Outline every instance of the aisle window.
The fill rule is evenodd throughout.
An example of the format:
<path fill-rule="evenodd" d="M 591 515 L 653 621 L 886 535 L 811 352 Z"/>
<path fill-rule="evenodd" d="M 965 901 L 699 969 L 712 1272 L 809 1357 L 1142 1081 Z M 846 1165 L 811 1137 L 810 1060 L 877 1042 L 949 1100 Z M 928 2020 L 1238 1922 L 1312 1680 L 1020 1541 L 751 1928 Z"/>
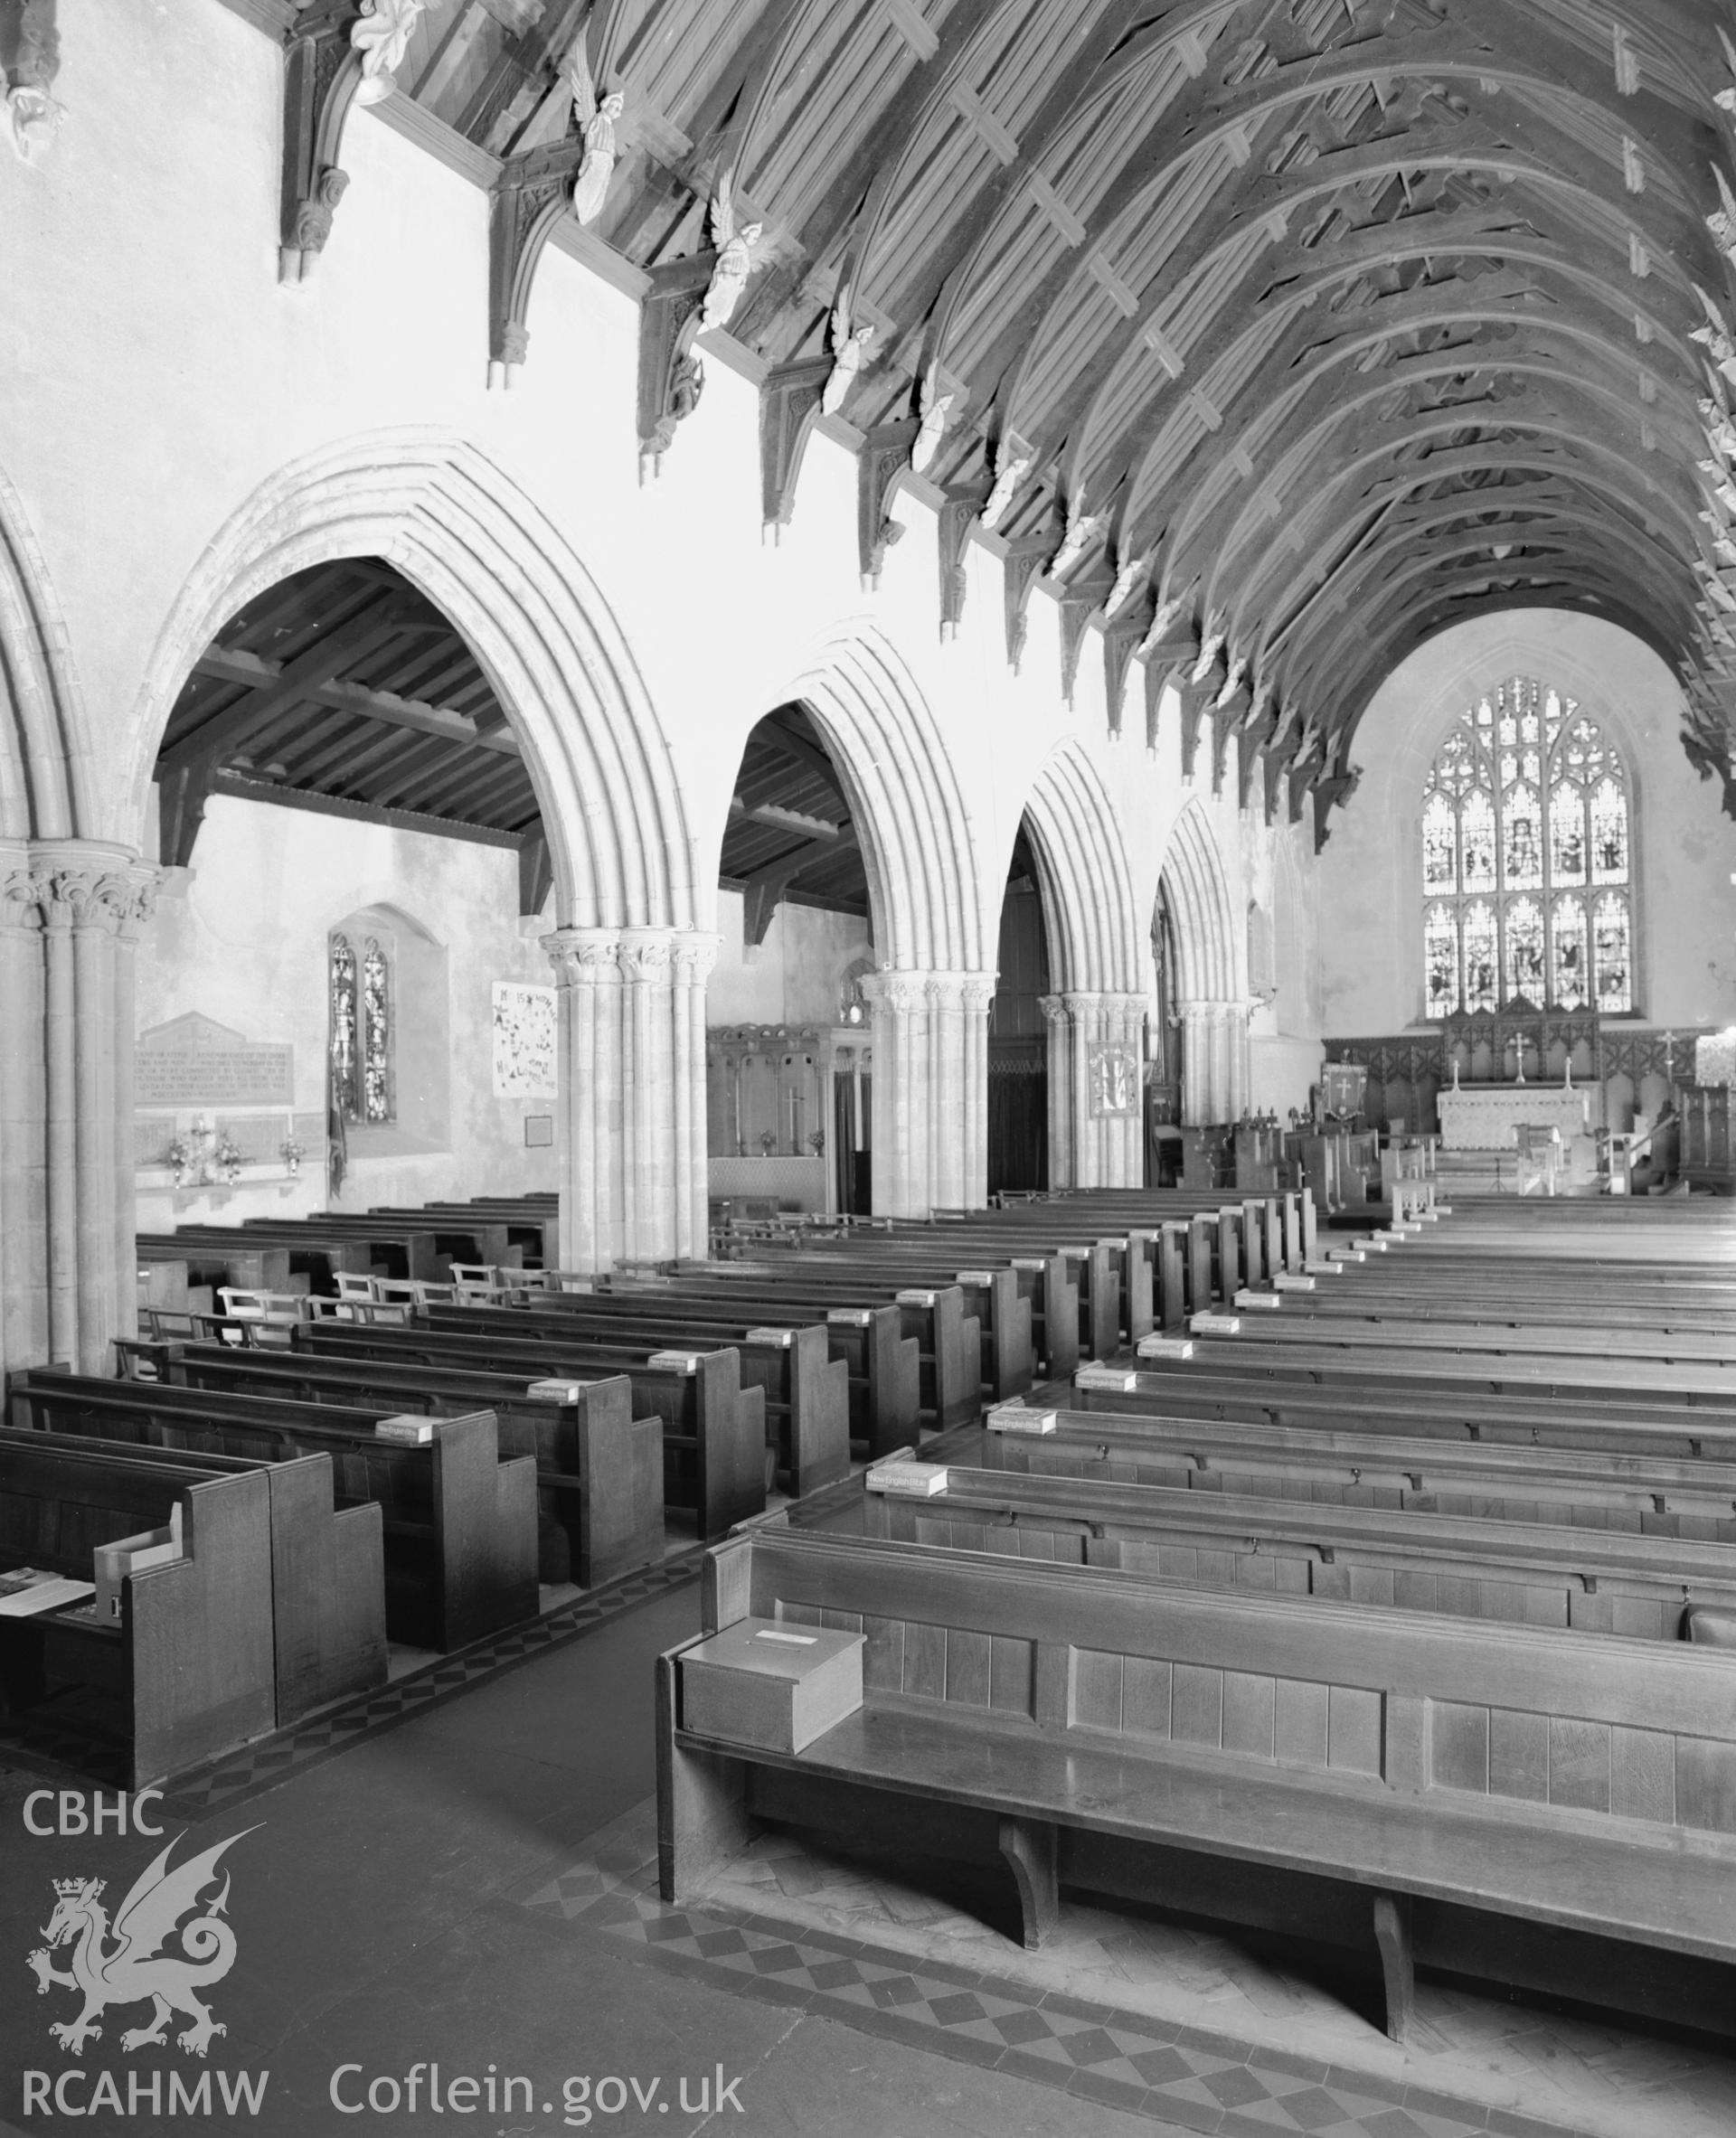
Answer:
<path fill-rule="evenodd" d="M 385 1124 L 392 1121 L 391 972 L 387 952 L 378 938 L 370 936 L 354 942 L 345 933 L 333 935 L 329 947 L 330 1058 L 333 1102 L 346 1120 L 365 1125 Z"/>
<path fill-rule="evenodd" d="M 1628 773 L 1613 745 L 1571 698 L 1533 678 L 1514 675 L 1457 716 L 1431 766 L 1422 794 L 1422 940 L 1427 1016 L 1514 1007 L 1624 1012 L 1634 1008 L 1631 820 Z"/>

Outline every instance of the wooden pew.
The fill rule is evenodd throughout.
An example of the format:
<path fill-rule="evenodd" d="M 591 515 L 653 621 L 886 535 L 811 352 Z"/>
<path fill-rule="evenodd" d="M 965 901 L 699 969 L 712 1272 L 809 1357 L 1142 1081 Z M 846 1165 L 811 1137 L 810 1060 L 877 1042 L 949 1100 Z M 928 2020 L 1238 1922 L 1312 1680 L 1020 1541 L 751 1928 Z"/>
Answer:
<path fill-rule="evenodd" d="M 1607 1390 L 1514 1386 L 1494 1391 L 1474 1380 L 1390 1378 L 1365 1381 L 1351 1375 L 1288 1377 L 1269 1370 L 1250 1372 L 1199 1361 L 1167 1364 L 1164 1372 L 1082 1369 L 1075 1378 L 1070 1404 L 1076 1408 L 1244 1420 L 1278 1426 L 1323 1425 L 1379 1436 L 1398 1433 L 1654 1455 L 1736 1459 L 1736 1411 L 1656 1391 L 1651 1399 L 1627 1395 L 1612 1405 Z"/>
<path fill-rule="evenodd" d="M 538 1578 L 546 1584 L 592 1587 L 659 1560 L 663 1549 L 663 1428 L 656 1417 L 634 1417 L 632 1385 L 623 1374 L 575 1385 L 565 1402 L 529 1398 L 526 1376 L 491 1375 L 362 1359 L 320 1360 L 299 1352 L 213 1343 L 117 1340 L 117 1352 L 130 1377 L 169 1385 L 264 1396 L 366 1410 L 373 1417 L 411 1414 L 456 1417 L 492 1409 L 506 1452 L 533 1454 L 537 1466 Z"/>
<path fill-rule="evenodd" d="M 594 1380 L 624 1374 L 632 1384 L 634 1410 L 661 1420 L 664 1453 L 664 1504 L 693 1511 L 702 1540 L 722 1534 L 766 1506 L 764 1392 L 741 1386 L 740 1354 L 732 1348 L 687 1353 L 683 1364 L 660 1365 L 631 1345 L 563 1353 L 533 1342 L 518 1344 L 420 1325 L 398 1328 L 337 1323 L 309 1323 L 294 1331 L 296 1352 L 336 1360 L 370 1359 L 459 1370 L 474 1369 L 513 1375 L 524 1386 L 533 1380 Z"/>
<path fill-rule="evenodd" d="M 832 1360 L 824 1325 L 775 1327 L 740 1317 L 703 1318 L 658 1307 L 655 1300 L 629 1295 L 538 1292 L 505 1309 L 431 1305 L 421 1318 L 431 1331 L 542 1343 L 570 1356 L 575 1343 L 612 1350 L 626 1342 L 653 1352 L 732 1346 L 740 1353 L 742 1385 L 763 1392 L 769 1451 L 792 1497 L 801 1497 L 849 1474 L 849 1373 L 844 1361 Z"/>
<path fill-rule="evenodd" d="M 1302 1504 L 1401 1510 L 1736 1544 L 1736 1461 L 1664 1454 L 1611 1453 L 1533 1442 L 1413 1437 L 1375 1423 L 1359 1430 L 1334 1424 L 1328 1408 L 1318 1424 L 1295 1421 L 1279 1426 L 1091 1408 L 1043 1410 L 1015 1403 L 991 1412 L 969 1457 L 988 1470 L 1166 1486 L 1207 1493 L 1263 1496 Z"/>
<path fill-rule="evenodd" d="M 967 1421 L 979 1413 L 983 1399 L 981 1333 L 976 1316 L 966 1314 L 963 1290 L 956 1284 L 900 1287 L 891 1299 L 877 1296 L 893 1286 L 866 1282 L 847 1271 L 831 1271 L 806 1257 L 791 1257 L 788 1268 L 724 1264 L 685 1267 L 673 1277 L 623 1282 L 621 1289 L 728 1303 L 731 1311 L 787 1323 L 804 1313 L 818 1317 L 843 1312 L 853 1317 L 874 1305 L 893 1310 L 901 1337 L 916 1341 L 919 1369 L 919 1407 L 936 1428 Z"/>
<path fill-rule="evenodd" d="M 33 1565 L 89 1580 L 94 1547 L 167 1524 L 174 1506 L 181 1510 L 184 1557 L 127 1578 L 120 1625 L 99 1623 L 90 1605 L 0 1622 L 0 1671 L 8 1710 L 29 1709 L 65 1688 L 85 1688 L 114 1719 L 130 1787 L 156 1784 L 271 1731 L 276 1720 L 269 1483 L 262 1471 L 217 1475 L 196 1465 L 130 1461 L 121 1451 L 59 1446 L 43 1433 L 8 1433 L 0 1437 L 0 1566 Z"/>
<path fill-rule="evenodd" d="M 205 1476 L 263 1473 L 269 1484 L 276 1724 L 281 1729 L 320 1707 L 383 1685 L 387 1677 L 381 1509 L 370 1502 L 338 1507 L 332 1459 L 324 1454 L 275 1460 L 74 1435 L 53 1431 L 55 1448 Z M 32 1436 L 43 1428 L 0 1427 L 0 1443 L 34 1444 Z"/>
<path fill-rule="evenodd" d="M 1007 1864 L 1028 1945 L 1044 1937 L 1063 1885 L 1278 1928 L 1381 1958 L 1389 2033 L 1406 2034 L 1418 1961 L 1730 2030 L 1728 1964 L 1736 1957 L 1736 1659 L 1723 1652 L 1174 1585 L 1161 1596 L 1137 1578 L 996 1557 L 758 1527 L 712 1553 L 703 1589 L 706 1633 L 750 1617 L 864 1632 L 865 1704 L 797 1753 L 773 1752 L 684 1728 L 681 1645 L 658 1661 L 659 1854 L 663 1898 L 676 1902 L 750 1840 L 756 1818 L 881 1838 L 954 1861 Z M 1617 1945 L 1645 1948 L 1645 1968 L 1614 1963 Z"/>
<path fill-rule="evenodd" d="M 528 1455 L 501 1461 L 493 1414 L 431 1420 L 432 1440 L 424 1446 L 382 1440 L 374 1434 L 375 1415 L 260 1398 L 33 1370 L 14 1377 L 9 1391 L 14 1423 L 40 1429 L 276 1459 L 310 1453 L 329 1454 L 344 1499 L 376 1501 L 382 1512 L 386 1627 L 391 1637 L 420 1646 L 450 1651 L 536 1614 L 536 1470 Z M 264 1564 L 269 1566 L 269 1540 L 260 1545 Z"/>
<path fill-rule="evenodd" d="M 829 1360 L 845 1367 L 850 1438 L 873 1458 L 917 1443 L 920 1427 L 920 1339 L 904 1333 L 904 1310 L 893 1304 L 822 1305 L 770 1285 L 762 1295 L 745 1286 L 714 1283 L 702 1265 L 684 1276 L 621 1278 L 616 1272 L 595 1281 L 609 1298 L 650 1300 L 659 1313 L 678 1313 L 690 1319 L 695 1335 L 703 1334 L 710 1320 L 726 1329 L 744 1324 L 749 1316 L 756 1325 L 815 1325 L 826 1331 Z"/>
<path fill-rule="evenodd" d="M 1658 1641 L 1686 1639 L 1694 1610 L 1736 1613 L 1736 1547 L 1463 1514 L 1296 1504 L 1265 1496 L 1203 1493 L 1161 1485 L 1005 1472 L 948 1463 L 946 1489 L 924 1501 L 867 1491 L 863 1507 L 864 1535 L 1116 1570 L 1207 1587 L 1221 1587 Z"/>
<path fill-rule="evenodd" d="M 282 1292 L 290 1289 L 290 1257 L 288 1248 L 247 1241 L 235 1233 L 227 1233 L 222 1245 L 206 1245 L 197 1236 L 198 1228 L 171 1234 L 140 1233 L 135 1242 L 140 1260 L 180 1260 L 187 1266 L 190 1283 L 212 1288 L 225 1284 L 244 1288 Z"/>

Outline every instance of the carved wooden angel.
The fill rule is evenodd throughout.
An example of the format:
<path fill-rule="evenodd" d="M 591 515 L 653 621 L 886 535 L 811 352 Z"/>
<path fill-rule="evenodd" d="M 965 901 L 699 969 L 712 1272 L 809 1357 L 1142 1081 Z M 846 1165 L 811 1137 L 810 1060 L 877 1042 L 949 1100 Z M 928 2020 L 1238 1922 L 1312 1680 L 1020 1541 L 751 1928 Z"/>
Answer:
<path fill-rule="evenodd" d="M 1214 711 L 1224 708 L 1237 692 L 1247 672 L 1249 664 L 1246 655 L 1236 655 L 1231 658 L 1227 673 L 1226 680 L 1213 705 Z"/>
<path fill-rule="evenodd" d="M 1136 651 L 1137 657 L 1146 658 L 1165 639 L 1172 625 L 1184 607 L 1183 598 L 1160 602 L 1151 626 Z"/>
<path fill-rule="evenodd" d="M 710 232 L 718 255 L 701 306 L 701 327 L 707 331 L 724 327 L 733 315 L 750 277 L 753 263 L 753 248 L 761 233 L 762 225 L 756 221 L 736 231 L 731 173 L 726 171 L 720 178 L 709 211 Z"/>
<path fill-rule="evenodd" d="M 1718 32 L 1732 81 L 1736 83 L 1736 48 L 1721 23 Z M 1731 86 L 1714 92 L 1714 101 L 1726 114 L 1736 115 L 1736 86 Z"/>
<path fill-rule="evenodd" d="M 42 86 L 20 81 L 7 90 L 5 100 L 10 118 L 14 148 L 21 161 L 31 165 L 51 146 L 65 117 L 64 108 Z"/>
<path fill-rule="evenodd" d="M 1076 492 L 1068 507 L 1066 525 L 1062 540 L 1048 567 L 1049 576 L 1058 579 L 1063 577 L 1077 565 L 1091 542 L 1103 529 L 1103 517 L 1086 513 L 1082 492 Z"/>
<path fill-rule="evenodd" d="M 363 79 L 355 93 L 355 103 L 363 106 L 380 103 L 392 91 L 394 72 L 403 61 L 408 42 L 429 0 L 362 0 L 363 14 L 351 31 L 351 45 L 361 56 Z"/>
<path fill-rule="evenodd" d="M 585 149 L 575 180 L 572 199 L 573 212 L 581 225 L 590 224 L 601 211 L 616 160 L 615 124 L 624 109 L 625 94 L 616 90 L 599 100 L 587 57 L 585 33 L 582 28 L 561 70 L 573 97 L 574 111 L 583 135 Z"/>
<path fill-rule="evenodd" d="M 1215 664 L 1228 637 L 1222 617 L 1208 620 L 1199 656 L 1189 680 L 1195 686 L 1203 682 Z"/>
<path fill-rule="evenodd" d="M 1705 223 L 1726 259 L 1736 264 L 1736 199 L 1720 165 L 1714 163 L 1712 166 L 1720 194 L 1721 207 L 1705 217 Z"/>
<path fill-rule="evenodd" d="M 935 457 L 943 437 L 949 410 L 955 397 L 952 393 L 937 393 L 938 378 L 931 370 L 923 381 L 920 396 L 920 427 L 911 447 L 910 465 L 912 472 L 920 474 L 925 471 Z"/>
<path fill-rule="evenodd" d="M 981 524 L 986 531 L 995 529 L 1009 509 L 1018 486 L 1031 466 L 1032 456 L 1012 451 L 1004 438 L 993 486 L 981 515 Z"/>
<path fill-rule="evenodd" d="M 851 324 L 851 294 L 847 286 L 841 289 L 829 319 L 833 367 L 821 391 L 822 412 L 834 413 L 840 408 L 868 358 L 868 351 L 877 331 L 871 323 L 853 331 Z"/>
<path fill-rule="evenodd" d="M 1112 617 L 1130 600 L 1146 579 L 1151 560 L 1149 553 L 1124 559 L 1119 564 L 1114 582 L 1105 604 L 1105 614 Z"/>

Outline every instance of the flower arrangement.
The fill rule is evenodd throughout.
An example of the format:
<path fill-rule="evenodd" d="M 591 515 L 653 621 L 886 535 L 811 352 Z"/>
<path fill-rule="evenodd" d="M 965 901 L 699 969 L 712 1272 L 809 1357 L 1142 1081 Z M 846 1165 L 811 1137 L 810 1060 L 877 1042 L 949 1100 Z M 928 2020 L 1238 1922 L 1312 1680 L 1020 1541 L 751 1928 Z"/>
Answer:
<path fill-rule="evenodd" d="M 225 1135 L 217 1144 L 212 1154 L 214 1163 L 220 1170 L 226 1183 L 233 1185 L 239 1179 L 242 1162 L 242 1154 L 238 1145 Z"/>
<path fill-rule="evenodd" d="M 290 1135 L 279 1145 L 279 1154 L 283 1158 L 288 1173 L 292 1179 L 298 1177 L 300 1162 L 305 1154 L 305 1147 L 294 1135 Z"/>

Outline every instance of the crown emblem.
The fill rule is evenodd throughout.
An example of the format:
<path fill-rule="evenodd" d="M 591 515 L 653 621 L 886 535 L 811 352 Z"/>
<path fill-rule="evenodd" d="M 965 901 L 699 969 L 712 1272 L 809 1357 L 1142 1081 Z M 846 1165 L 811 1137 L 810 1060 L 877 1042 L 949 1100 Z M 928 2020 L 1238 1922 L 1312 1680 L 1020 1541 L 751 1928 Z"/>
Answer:
<path fill-rule="evenodd" d="M 74 1897 L 86 1894 L 94 1900 L 104 1889 L 105 1882 L 100 1879 L 88 1883 L 78 1878 L 53 1880 L 55 1894 L 63 1897 Z"/>

